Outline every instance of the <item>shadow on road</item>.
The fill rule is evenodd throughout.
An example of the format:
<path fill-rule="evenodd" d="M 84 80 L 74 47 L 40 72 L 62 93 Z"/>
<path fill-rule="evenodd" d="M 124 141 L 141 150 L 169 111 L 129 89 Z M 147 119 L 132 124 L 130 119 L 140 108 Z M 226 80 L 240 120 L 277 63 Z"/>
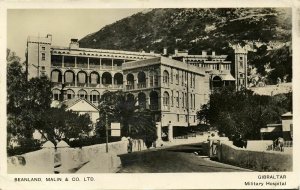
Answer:
<path fill-rule="evenodd" d="M 209 168 L 220 169 L 228 170 L 232 170 L 232 168 L 224 167 L 217 166 L 213 166 L 200 164 L 198 166 Z M 245 169 L 244 169 L 240 168 L 242 169 L 236 168 L 234 169 L 236 170 L 245 171 Z"/>

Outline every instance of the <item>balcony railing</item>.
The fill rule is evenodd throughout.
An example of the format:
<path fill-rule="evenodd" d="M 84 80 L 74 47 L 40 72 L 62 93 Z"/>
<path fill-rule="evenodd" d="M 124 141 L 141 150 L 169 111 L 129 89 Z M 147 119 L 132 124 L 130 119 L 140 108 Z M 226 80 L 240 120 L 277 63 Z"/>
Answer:
<path fill-rule="evenodd" d="M 103 65 L 102 64 L 101 69 L 109 70 L 112 70 L 112 66 L 110 65 Z"/>
<path fill-rule="evenodd" d="M 100 65 L 98 65 L 90 64 L 89 67 L 92 68 L 100 68 Z"/>
<path fill-rule="evenodd" d="M 121 89 L 123 88 L 123 85 L 121 84 L 114 84 L 114 88 Z"/>
<path fill-rule="evenodd" d="M 62 62 L 52 62 L 51 65 L 53 66 L 62 67 Z"/>
<path fill-rule="evenodd" d="M 144 82 L 142 83 L 138 83 L 137 86 L 139 89 L 142 88 L 146 88 L 146 83 Z"/>
<path fill-rule="evenodd" d="M 77 86 L 82 87 L 86 87 L 88 85 L 85 83 L 77 83 Z"/>
<path fill-rule="evenodd" d="M 87 85 L 90 87 L 99 87 L 100 84 L 93 84 L 91 83 Z"/>
<path fill-rule="evenodd" d="M 130 90 L 134 89 L 134 85 L 130 84 L 128 85 L 126 85 L 126 90 Z"/>
<path fill-rule="evenodd" d="M 64 63 L 64 67 L 75 67 L 75 63 Z"/>
<path fill-rule="evenodd" d="M 71 86 L 75 86 L 75 83 L 73 82 L 65 82 L 64 85 L 65 83 L 65 87 Z"/>
<path fill-rule="evenodd" d="M 150 109 L 153 110 L 158 110 L 158 104 L 152 104 L 154 105 L 149 105 Z"/>
<path fill-rule="evenodd" d="M 77 64 L 77 68 L 88 68 L 88 64 Z"/>
<path fill-rule="evenodd" d="M 116 70 L 122 70 L 122 66 L 114 66 L 113 69 Z"/>
<path fill-rule="evenodd" d="M 112 88 L 112 84 L 102 84 L 102 87 L 105 88 Z"/>
<path fill-rule="evenodd" d="M 60 82 L 52 82 L 53 86 L 58 87 L 62 87 L 62 83 Z"/>

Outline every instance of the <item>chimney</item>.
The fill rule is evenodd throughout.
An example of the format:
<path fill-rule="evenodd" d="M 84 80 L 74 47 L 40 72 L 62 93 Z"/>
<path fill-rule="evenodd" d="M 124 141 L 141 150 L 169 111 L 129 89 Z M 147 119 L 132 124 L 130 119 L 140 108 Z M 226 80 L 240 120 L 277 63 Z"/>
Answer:
<path fill-rule="evenodd" d="M 215 51 L 212 51 L 212 56 L 215 56 Z"/>
<path fill-rule="evenodd" d="M 78 49 L 79 47 L 78 39 L 71 39 L 71 41 L 69 47 L 71 49 Z"/>
<path fill-rule="evenodd" d="M 207 52 L 206 51 L 202 51 L 202 56 L 207 56 Z"/>
<path fill-rule="evenodd" d="M 163 50 L 163 55 L 167 55 L 167 48 L 165 46 Z"/>
<path fill-rule="evenodd" d="M 52 42 L 52 34 L 47 34 L 46 38 L 49 38 Z"/>

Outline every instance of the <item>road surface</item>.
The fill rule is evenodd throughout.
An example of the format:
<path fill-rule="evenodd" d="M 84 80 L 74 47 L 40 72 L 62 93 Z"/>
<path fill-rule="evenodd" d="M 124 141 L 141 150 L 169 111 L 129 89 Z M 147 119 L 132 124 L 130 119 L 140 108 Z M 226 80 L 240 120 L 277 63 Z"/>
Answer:
<path fill-rule="evenodd" d="M 180 172 L 238 172 L 249 171 L 249 170 L 213 161 L 206 157 L 197 155 L 193 152 L 201 150 L 201 144 L 193 144 L 189 145 L 181 145 L 168 148 L 158 149 L 153 149 L 140 152 L 137 152 L 121 155 L 120 156 L 122 164 L 122 168 L 120 169 L 119 173 L 157 173 Z"/>

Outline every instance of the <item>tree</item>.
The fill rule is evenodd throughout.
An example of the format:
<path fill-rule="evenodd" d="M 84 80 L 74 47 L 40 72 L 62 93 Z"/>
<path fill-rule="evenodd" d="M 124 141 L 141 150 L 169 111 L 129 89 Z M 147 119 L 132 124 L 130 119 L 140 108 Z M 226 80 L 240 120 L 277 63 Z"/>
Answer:
<path fill-rule="evenodd" d="M 8 143 L 11 137 L 16 137 L 20 143 L 25 142 L 24 147 L 27 144 L 33 144 L 28 141 L 33 141 L 33 133 L 36 129 L 41 133 L 45 140 L 50 140 L 54 143 L 62 139 L 74 138 L 86 135 L 91 129 L 91 121 L 88 115 L 80 115 L 71 111 L 65 111 L 65 108 L 51 108 L 52 96 L 51 90 L 52 86 L 50 81 L 45 75 L 38 78 L 33 78 L 27 81 L 25 72 L 23 70 L 18 58 L 8 56 L 8 60 L 15 60 L 12 62 L 8 62 L 7 73 L 7 121 Z M 7 52 L 14 56 L 16 55 L 10 51 Z"/>
<path fill-rule="evenodd" d="M 270 123 L 280 123 L 282 114 L 292 109 L 292 97 L 291 93 L 272 96 L 264 96 L 253 94 L 252 91 L 245 89 L 241 91 L 236 91 L 227 86 L 218 91 L 216 91 L 211 94 L 209 104 L 201 106 L 203 109 L 197 113 L 198 119 L 209 121 L 212 126 L 217 128 L 221 133 L 225 133 L 229 137 L 236 137 L 241 135 L 243 138 L 250 139 L 260 139 L 260 129 Z"/>
<path fill-rule="evenodd" d="M 98 125 L 98 133 L 104 135 L 105 130 L 106 116 L 108 119 L 108 123 L 115 122 L 119 122 L 122 128 L 121 130 L 122 136 L 129 136 L 133 138 L 141 138 L 145 140 L 147 139 L 153 142 L 156 138 L 156 129 L 154 120 L 153 115 L 151 111 L 147 109 L 142 109 L 138 106 L 136 106 L 136 100 L 133 101 L 126 99 L 125 93 L 120 91 L 115 92 L 105 92 L 101 98 L 99 107 L 100 111 L 100 115 Z"/>
<path fill-rule="evenodd" d="M 92 126 L 91 123 L 92 123 L 88 114 L 79 115 L 79 114 L 70 110 L 71 111 L 66 111 L 64 105 L 63 107 L 57 108 L 51 108 L 47 110 L 43 118 L 43 125 L 37 129 L 43 136 L 44 138 L 53 142 L 58 142 L 61 140 L 70 140 L 71 138 L 78 139 L 79 139 L 89 135 L 87 134 L 92 130 Z"/>

